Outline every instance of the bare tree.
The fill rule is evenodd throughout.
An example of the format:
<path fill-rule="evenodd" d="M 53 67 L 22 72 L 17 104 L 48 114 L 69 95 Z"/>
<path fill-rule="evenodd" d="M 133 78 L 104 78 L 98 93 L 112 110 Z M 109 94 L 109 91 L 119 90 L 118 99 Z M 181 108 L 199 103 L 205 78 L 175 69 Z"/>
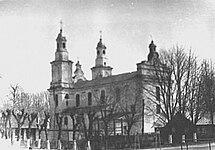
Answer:
<path fill-rule="evenodd" d="M 152 64 L 154 68 L 152 72 L 153 79 L 148 82 L 148 85 L 151 87 L 145 89 L 148 93 L 148 98 L 151 102 L 150 104 L 156 105 L 156 109 L 152 108 L 147 105 L 147 109 L 153 112 L 154 115 L 157 115 L 160 120 L 165 123 L 170 121 L 177 112 L 186 115 L 190 114 L 192 119 L 195 120 L 194 123 L 200 119 L 201 113 L 199 108 L 200 104 L 197 100 L 198 96 L 197 90 L 199 85 L 197 84 L 199 79 L 198 66 L 197 59 L 191 52 L 191 50 L 189 54 L 186 53 L 184 48 L 177 45 L 168 51 L 162 51 L 160 55 L 160 61 Z"/>
<path fill-rule="evenodd" d="M 128 143 L 130 143 L 130 132 L 133 126 L 137 124 L 136 123 L 140 122 L 143 116 L 142 115 L 142 111 L 144 111 L 143 106 L 143 101 L 140 97 L 139 95 L 141 88 L 140 89 L 140 84 L 138 83 L 132 85 L 132 84 L 127 83 L 121 87 L 121 95 L 119 103 L 119 111 L 121 112 L 124 119 L 123 120 L 127 125 L 125 129 L 127 133 L 128 136 L 127 141 L 128 139 Z"/>
<path fill-rule="evenodd" d="M 7 140 L 11 135 L 11 109 L 7 108 L 6 109 L 6 110 L 2 112 L 2 116 L 4 128 L 4 135 L 1 136 L 4 136 Z M 9 126 L 9 130 L 8 132 L 8 128 Z"/>
<path fill-rule="evenodd" d="M 47 128 L 49 124 L 50 116 L 51 118 L 49 111 L 50 113 L 50 105 L 49 96 L 48 92 L 42 92 L 38 94 L 37 97 L 36 107 L 38 115 L 37 113 L 37 126 L 39 130 L 39 139 L 41 139 L 41 132 L 44 131 L 45 131 L 45 136 L 47 141 L 48 139 L 48 132 Z"/>
<path fill-rule="evenodd" d="M 206 115 L 209 114 L 210 118 L 211 124 L 214 124 L 214 120 L 215 106 L 215 75 L 214 66 L 212 62 L 204 60 L 201 66 L 201 76 L 202 82 L 201 89 L 202 97 L 202 101 L 204 101 L 204 105 L 202 106 L 205 106 L 204 109 L 206 113 Z"/>
<path fill-rule="evenodd" d="M 29 106 L 29 95 L 23 92 L 21 88 L 17 85 L 11 85 L 11 100 L 13 105 L 12 114 L 15 119 L 17 124 L 17 128 L 18 132 L 17 139 L 18 141 L 20 138 L 21 132 L 21 128 L 24 124 L 26 119 L 27 119 L 27 114 L 28 116 L 26 108 L 30 107 Z"/>
<path fill-rule="evenodd" d="M 38 114 L 44 111 L 45 108 L 46 110 L 46 103 L 43 102 L 47 100 L 48 99 L 44 96 L 46 96 L 46 93 L 40 92 L 42 93 L 32 94 L 31 93 L 30 98 L 31 104 L 28 110 L 28 128 L 27 137 L 29 140 L 31 133 L 31 127 L 38 117 Z"/>
<path fill-rule="evenodd" d="M 109 133 L 110 127 L 109 129 L 110 123 L 117 115 L 118 117 L 119 110 L 118 103 L 114 97 L 114 88 L 115 87 L 111 86 L 107 88 L 106 87 L 106 92 L 103 90 L 94 89 L 93 91 L 93 95 L 96 102 L 96 105 L 98 109 L 98 113 L 99 115 L 98 120 L 100 120 L 103 126 L 101 126 L 101 130 L 102 128 L 104 132 L 105 149 L 107 149 L 107 140 Z"/>

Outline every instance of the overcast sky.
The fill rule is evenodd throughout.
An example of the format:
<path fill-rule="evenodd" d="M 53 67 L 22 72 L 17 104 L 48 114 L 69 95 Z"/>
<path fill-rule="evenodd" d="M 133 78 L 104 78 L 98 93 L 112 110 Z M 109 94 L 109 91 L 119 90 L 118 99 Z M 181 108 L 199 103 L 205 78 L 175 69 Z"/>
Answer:
<path fill-rule="evenodd" d="M 176 44 L 183 45 L 188 49 L 191 47 L 199 58 L 214 59 L 215 43 L 215 0 L 118 0 L 0 0 L 0 74 L 2 77 L 0 80 L 0 97 L 2 101 L 9 92 L 9 84 L 19 84 L 27 92 L 38 92 L 48 90 L 51 79 L 51 69 L 50 62 L 54 60 L 54 55 L 56 48 L 56 38 L 60 28 L 60 20 L 63 20 L 63 33 L 67 39 L 67 48 L 70 58 L 74 63 L 74 67 L 78 56 L 87 79 L 91 79 L 91 72 L 90 68 L 95 65 L 96 47 L 99 37 L 99 31 L 102 30 L 103 34 L 103 40 L 107 47 L 108 65 L 113 66 L 113 74 L 129 72 L 136 70 L 136 63 L 146 59 L 148 52 L 148 46 L 150 42 L 150 36 L 151 34 L 158 50 L 162 48 L 169 48 Z"/>

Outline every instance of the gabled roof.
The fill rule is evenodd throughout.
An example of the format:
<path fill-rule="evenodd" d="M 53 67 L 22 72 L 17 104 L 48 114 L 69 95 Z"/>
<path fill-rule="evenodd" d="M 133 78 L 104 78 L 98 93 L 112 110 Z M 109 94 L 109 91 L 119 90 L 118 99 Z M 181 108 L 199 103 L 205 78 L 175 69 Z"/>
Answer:
<path fill-rule="evenodd" d="M 110 76 L 96 79 L 84 81 L 82 81 L 75 83 L 74 87 L 75 89 L 80 88 L 90 87 L 103 85 L 106 84 L 118 82 L 129 80 L 134 78 L 137 74 L 137 72 L 130 72 L 128 73 L 127 73 L 115 75 Z"/>

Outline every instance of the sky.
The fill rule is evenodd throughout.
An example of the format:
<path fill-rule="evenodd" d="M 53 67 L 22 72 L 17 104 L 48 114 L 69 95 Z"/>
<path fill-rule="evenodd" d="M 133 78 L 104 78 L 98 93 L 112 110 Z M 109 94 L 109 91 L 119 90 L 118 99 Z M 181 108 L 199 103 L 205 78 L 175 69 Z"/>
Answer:
<path fill-rule="evenodd" d="M 146 60 L 148 52 L 148 46 L 152 38 L 157 46 L 157 50 L 162 49 L 168 49 L 177 44 L 182 45 L 188 50 L 191 48 L 200 59 L 210 59 L 215 60 L 214 52 L 215 50 L 215 0 L 0 0 L 0 100 L 5 101 L 9 93 L 9 86 L 18 84 L 23 88 L 25 92 L 34 93 L 45 91 L 49 88 L 51 79 L 51 67 L 50 62 L 54 60 L 54 54 L 56 50 L 56 38 L 60 29 L 60 21 L 63 20 L 63 34 L 67 39 L 67 49 L 69 53 L 69 58 L 74 62 L 73 69 L 75 71 L 75 64 L 78 58 L 87 79 L 91 80 L 91 72 L 90 68 L 95 65 L 96 49 L 100 34 L 99 31 L 102 30 L 102 36 L 107 49 L 108 64 L 113 68 L 113 74 L 136 71 L 136 63 Z"/>

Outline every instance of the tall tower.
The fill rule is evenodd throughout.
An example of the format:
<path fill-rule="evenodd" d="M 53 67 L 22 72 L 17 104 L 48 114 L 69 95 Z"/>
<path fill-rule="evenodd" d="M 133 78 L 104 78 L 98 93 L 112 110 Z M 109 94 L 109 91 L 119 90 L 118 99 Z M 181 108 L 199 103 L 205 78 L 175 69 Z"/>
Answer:
<path fill-rule="evenodd" d="M 112 70 L 113 68 L 109 66 L 107 66 L 107 62 L 106 51 L 107 48 L 106 47 L 102 42 L 102 35 L 100 35 L 100 38 L 98 43 L 96 49 L 97 56 L 95 61 L 95 65 L 92 69 L 91 67 L 92 73 L 92 79 L 103 77 L 111 76 L 112 74 Z"/>
<path fill-rule="evenodd" d="M 55 60 L 51 62 L 52 70 L 52 78 L 51 87 L 58 87 L 67 88 L 71 87 L 72 81 L 72 66 L 73 62 L 69 60 L 68 56 L 68 52 L 66 48 L 66 37 L 62 35 L 62 29 L 60 29 L 60 33 L 58 35 L 56 40 L 57 44 L 57 48 L 55 54 Z"/>
<path fill-rule="evenodd" d="M 60 111 L 66 107 L 67 107 L 67 102 L 70 96 L 70 90 L 73 86 L 72 70 L 72 66 L 73 62 L 68 58 L 68 52 L 66 48 L 66 37 L 62 35 L 62 26 L 56 40 L 57 46 L 55 53 L 55 60 L 51 62 L 52 74 L 52 79 L 50 85 L 49 92 L 50 96 L 50 100 L 51 114 L 53 116 L 51 122 L 51 128 L 56 128 L 56 115 L 59 114 Z"/>

